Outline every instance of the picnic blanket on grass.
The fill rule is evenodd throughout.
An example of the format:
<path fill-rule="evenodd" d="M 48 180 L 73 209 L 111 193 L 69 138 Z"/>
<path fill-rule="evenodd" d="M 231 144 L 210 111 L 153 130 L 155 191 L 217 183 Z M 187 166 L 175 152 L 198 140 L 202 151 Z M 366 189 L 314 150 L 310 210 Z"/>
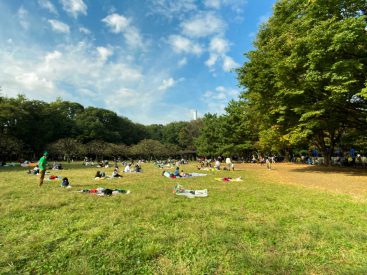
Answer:
<path fill-rule="evenodd" d="M 62 180 L 62 177 L 60 176 L 50 175 L 47 180 L 49 181 L 56 180 Z"/>
<path fill-rule="evenodd" d="M 207 197 L 208 195 L 208 191 L 207 189 L 201 190 L 194 190 L 184 189 L 181 185 L 177 184 L 174 188 L 173 192 L 177 195 L 181 196 L 185 196 L 189 198 L 202 197 Z"/>
<path fill-rule="evenodd" d="M 207 174 L 197 173 L 192 173 L 186 174 L 183 176 L 175 176 L 171 173 L 167 171 L 166 171 L 162 173 L 162 175 L 168 178 L 187 178 L 196 177 L 207 176 Z"/>
<path fill-rule="evenodd" d="M 130 192 L 130 190 L 117 189 L 113 189 L 98 187 L 100 188 L 94 189 L 85 189 L 77 191 L 77 192 L 82 193 L 88 193 L 95 194 L 98 196 L 108 196 L 122 194 L 129 194 Z"/>
<path fill-rule="evenodd" d="M 242 177 L 235 178 L 225 177 L 223 178 L 215 178 L 216 181 L 231 182 L 237 182 L 244 181 L 240 178 Z"/>

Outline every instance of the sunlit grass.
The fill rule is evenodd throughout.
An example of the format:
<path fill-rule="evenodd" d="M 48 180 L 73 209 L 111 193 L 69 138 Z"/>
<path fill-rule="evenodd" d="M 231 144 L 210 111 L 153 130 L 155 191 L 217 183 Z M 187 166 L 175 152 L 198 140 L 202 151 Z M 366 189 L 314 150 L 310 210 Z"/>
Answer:
<path fill-rule="evenodd" d="M 46 181 L 44 186 L 39 189 L 37 176 L 27 175 L 22 168 L 0 168 L 0 273 L 66 273 L 85 274 L 108 273 L 161 273 L 166 274 L 241 273 L 365 273 L 367 269 L 367 231 L 366 204 L 354 200 L 346 195 L 338 195 L 297 187 L 281 185 L 258 180 L 253 171 L 220 172 L 203 177 L 183 179 L 169 179 L 161 176 L 161 171 L 149 164 L 143 165 L 144 174 L 125 174 L 122 179 L 95 181 L 93 177 L 97 168 L 84 168 L 78 163 L 66 165 L 67 170 L 50 173 L 68 177 L 73 188 L 67 189 L 59 187 L 60 182 Z M 108 197 L 100 197 L 90 194 L 82 194 L 74 191 L 98 187 L 129 189 L 131 194 Z M 209 197 L 191 199 L 174 195 L 171 190 L 177 182 L 190 189 L 209 189 Z M 222 176 L 243 177 L 243 182 L 218 182 L 213 179 Z M 193 165 L 182 167 L 187 172 L 196 172 Z M 108 168 L 106 174 L 112 174 L 112 168 Z"/>

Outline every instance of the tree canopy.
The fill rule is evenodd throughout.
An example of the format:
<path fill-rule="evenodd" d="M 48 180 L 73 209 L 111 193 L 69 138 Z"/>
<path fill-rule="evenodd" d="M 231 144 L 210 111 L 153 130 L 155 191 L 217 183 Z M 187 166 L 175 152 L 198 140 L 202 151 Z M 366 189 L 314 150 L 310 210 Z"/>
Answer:
<path fill-rule="evenodd" d="M 192 122 L 173 122 L 166 125 L 150 125 L 146 126 L 132 121 L 125 117 L 117 115 L 115 112 L 101 108 L 91 107 L 84 107 L 78 103 L 66 101 L 59 99 L 51 103 L 35 100 L 30 100 L 20 94 L 17 98 L 11 98 L 0 96 L 0 152 L 0 160 L 19 158 L 35 159 L 46 147 L 54 157 L 62 157 L 66 159 L 87 155 L 94 158 L 139 156 L 144 157 L 176 155 L 182 150 L 193 150 L 193 141 L 199 134 L 200 123 Z M 148 150 L 149 146 L 153 147 Z"/>
<path fill-rule="evenodd" d="M 246 88 L 242 95 L 260 119 L 257 120 L 260 125 L 260 143 L 265 144 L 269 142 L 287 147 L 301 144 L 308 141 L 318 147 L 326 157 L 330 157 L 330 153 L 348 131 L 356 129 L 362 134 L 366 128 L 367 101 L 365 96 L 367 75 L 366 1 L 361 1 L 281 0 L 276 3 L 273 16 L 261 28 L 255 42 L 255 49 L 246 54 L 248 61 L 238 71 L 238 78 L 241 85 Z M 264 140 L 271 135 L 272 139 Z"/>

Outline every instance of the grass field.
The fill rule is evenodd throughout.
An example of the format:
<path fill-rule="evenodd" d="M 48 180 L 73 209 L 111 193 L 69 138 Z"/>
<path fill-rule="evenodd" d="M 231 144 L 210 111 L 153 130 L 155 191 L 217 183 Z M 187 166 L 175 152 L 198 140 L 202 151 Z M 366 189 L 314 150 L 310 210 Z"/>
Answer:
<path fill-rule="evenodd" d="M 92 180 L 97 168 L 87 168 L 78 163 L 66 165 L 67 170 L 51 173 L 68 177 L 73 188 L 67 189 L 59 187 L 60 182 L 46 181 L 43 187 L 39 188 L 36 176 L 26 174 L 24 168 L 0 168 L 0 274 L 29 273 L 109 274 L 113 273 L 138 274 L 291 274 L 333 274 L 338 273 L 367 274 L 367 212 L 366 195 L 362 192 L 357 197 L 347 191 L 333 192 L 325 188 L 310 188 L 305 185 L 319 180 L 321 186 L 327 171 L 308 171 L 302 174 L 306 184 L 298 185 L 291 176 L 280 176 L 281 170 L 268 171 L 264 168 L 243 167 L 243 171 L 226 172 L 222 171 L 203 177 L 183 179 L 169 179 L 161 176 L 161 171 L 149 164 L 143 165 L 144 174 L 128 174 L 120 179 L 98 181 Z M 131 194 L 105 197 L 79 193 L 74 191 L 98 187 L 130 189 Z M 189 189 L 209 189 L 209 197 L 191 199 L 174 195 L 171 190 L 177 182 Z M 242 176 L 243 182 L 218 182 L 213 178 L 225 176 L 237 177 Z M 188 172 L 196 172 L 193 165 L 187 165 L 182 168 Z M 349 176 L 341 171 L 336 177 Z M 361 175 L 362 186 L 366 179 L 366 175 Z M 112 174 L 112 168 L 108 168 L 107 173 Z"/>

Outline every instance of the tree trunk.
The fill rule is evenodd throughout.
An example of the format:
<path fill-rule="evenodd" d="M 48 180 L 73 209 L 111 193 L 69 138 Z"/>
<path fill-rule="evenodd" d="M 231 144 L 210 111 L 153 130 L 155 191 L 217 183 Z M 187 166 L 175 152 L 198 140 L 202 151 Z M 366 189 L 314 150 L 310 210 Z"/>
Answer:
<path fill-rule="evenodd" d="M 289 162 L 290 160 L 290 153 L 291 149 L 289 148 L 285 148 L 284 151 L 285 152 L 284 156 L 284 160 L 285 162 Z"/>
<path fill-rule="evenodd" d="M 322 153 L 324 157 L 324 163 L 326 166 L 330 166 L 331 164 L 331 154 L 332 153 L 328 152 L 327 148 L 326 148 L 322 150 Z"/>

